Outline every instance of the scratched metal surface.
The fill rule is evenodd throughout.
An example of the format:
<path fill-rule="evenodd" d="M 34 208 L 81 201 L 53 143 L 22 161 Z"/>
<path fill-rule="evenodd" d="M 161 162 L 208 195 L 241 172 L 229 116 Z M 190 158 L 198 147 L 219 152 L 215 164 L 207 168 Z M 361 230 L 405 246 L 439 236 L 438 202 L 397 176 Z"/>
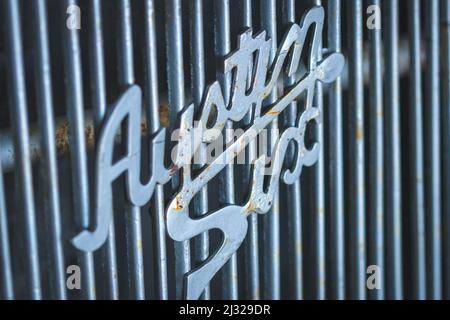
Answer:
<path fill-rule="evenodd" d="M 450 299 L 450 177 L 447 169 L 450 164 L 450 0 L 313 0 L 309 1 L 291 0 L 89 0 L 0 0 L 0 299 L 384 299 Z M 205 166 L 207 148 L 222 128 L 247 129 L 246 133 L 211 164 Z M 269 136 L 270 154 L 276 159 L 270 176 L 263 177 L 264 161 L 254 137 L 265 127 L 282 131 L 279 142 Z M 66 289 L 66 267 L 77 264 L 82 269 L 82 290 Z M 381 290 L 367 290 L 367 266 L 380 265 L 382 281 Z M 81 30 L 69 30 L 66 25 L 71 4 L 80 7 Z M 381 8 L 381 29 L 367 28 L 370 4 Z M 176 161 L 170 160 L 172 130 L 181 129 Z M 255 164 L 228 164 L 241 152 Z M 199 164 L 189 166 L 190 147 L 199 151 Z M 224 72 L 238 67 L 234 75 Z M 200 141 L 190 137 L 200 133 Z"/>

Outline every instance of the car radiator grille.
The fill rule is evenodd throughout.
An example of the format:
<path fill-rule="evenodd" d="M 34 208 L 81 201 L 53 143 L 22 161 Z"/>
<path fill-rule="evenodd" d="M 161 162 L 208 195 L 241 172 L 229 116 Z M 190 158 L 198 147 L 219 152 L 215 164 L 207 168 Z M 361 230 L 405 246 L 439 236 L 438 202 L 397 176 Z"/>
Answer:
<path fill-rule="evenodd" d="M 201 288 L 201 299 L 449 299 L 450 291 L 450 0 L 344 0 L 301 1 L 291 0 L 33 0 L 1 0 L 0 65 L 0 299 L 189 299 L 188 282 L 193 289 L 210 274 L 215 276 Z M 210 84 L 217 82 L 226 98 L 250 83 L 235 83 L 237 75 L 224 70 L 224 62 L 234 52 L 243 52 L 248 40 L 238 41 L 249 27 L 254 38 L 263 30 L 270 41 L 270 61 L 280 56 L 277 50 L 293 23 L 300 25 L 305 12 L 323 12 L 324 16 L 317 61 L 340 52 L 346 61 L 342 71 L 332 83 L 317 82 L 311 104 L 321 112 L 321 122 L 308 123 L 304 137 L 307 149 L 317 141 L 321 148 L 314 165 L 303 168 L 301 177 L 290 184 L 280 182 L 275 189 L 268 214 L 249 213 L 245 240 L 218 272 L 196 271 L 228 240 L 216 225 L 184 241 L 174 241 L 167 231 L 171 222 L 168 213 L 185 176 L 171 164 L 171 133 L 179 127 L 180 116 L 192 102 L 197 116 Z M 101 135 L 121 98 L 134 97 L 132 92 L 142 93 L 137 134 L 131 135 L 131 118 L 121 124 L 114 139 L 114 162 L 123 157 L 133 141 L 142 141 L 140 180 L 165 172 L 152 172 L 152 158 L 163 159 L 171 174 L 170 182 L 156 184 L 150 201 L 137 205 L 131 197 L 125 174 L 112 182 L 112 214 L 107 238 L 98 250 L 79 250 L 72 241 L 81 231 L 96 229 L 97 206 L 106 193 L 101 187 L 98 162 L 104 149 L 99 149 Z M 249 163 L 228 165 L 197 193 L 185 212 L 201 221 L 204 215 L 228 206 L 245 204 L 251 192 L 253 165 Z M 269 128 L 291 128 L 310 97 L 302 94 L 292 99 L 286 110 L 275 117 Z M 271 93 L 262 100 L 262 113 L 286 94 L 300 75 L 281 76 Z M 246 130 L 253 122 L 252 109 L 242 118 L 224 123 L 225 127 Z M 164 152 L 150 152 L 162 127 L 166 130 Z M 291 143 L 283 165 L 288 168 L 300 149 Z M 253 142 L 244 149 L 247 157 L 259 150 Z M 81 288 L 69 286 L 79 269 Z M 313 47 L 313 32 L 307 32 L 305 47 Z M 299 58 L 304 69 L 308 69 L 307 52 Z M 225 221 L 235 233 L 240 224 Z M 255 61 L 263 61 L 261 52 L 252 56 Z M 371 287 L 371 275 L 376 277 L 376 288 Z M 269 139 L 269 155 L 275 141 Z"/>

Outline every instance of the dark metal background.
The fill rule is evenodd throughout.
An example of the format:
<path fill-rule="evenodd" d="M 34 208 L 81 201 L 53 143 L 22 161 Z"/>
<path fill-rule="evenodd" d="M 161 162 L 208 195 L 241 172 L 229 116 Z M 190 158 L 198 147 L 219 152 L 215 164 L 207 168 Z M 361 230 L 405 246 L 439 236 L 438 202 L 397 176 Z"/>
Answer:
<path fill-rule="evenodd" d="M 331 85 L 317 88 L 316 103 L 323 103 L 323 125 L 309 128 L 309 135 L 324 139 L 323 153 L 315 166 L 305 170 L 300 180 L 291 186 L 282 185 L 272 212 L 263 217 L 250 216 L 248 237 L 239 251 L 213 280 L 203 297 L 230 299 L 363 299 L 450 298 L 450 56 L 450 0 L 375 0 L 371 1 L 349 0 L 298 1 L 292 0 L 90 0 L 1 0 L 0 65 L 0 296 L 4 299 L 25 298 L 66 299 L 164 299 L 181 297 L 182 275 L 207 257 L 217 244 L 219 235 L 212 231 L 189 242 L 175 243 L 166 236 L 163 210 L 173 194 L 172 186 L 157 187 L 150 204 L 141 208 L 131 206 L 125 201 L 124 180 L 115 184 L 115 217 L 107 243 L 93 254 L 77 251 L 69 242 L 80 230 L 89 227 L 93 196 L 93 157 L 95 138 L 109 107 L 130 84 L 136 83 L 143 89 L 146 118 L 141 128 L 145 146 L 161 124 L 173 128 L 178 111 L 192 101 L 199 106 L 206 85 L 221 76 L 217 64 L 237 46 L 237 36 L 247 27 L 266 31 L 277 46 L 289 22 L 298 22 L 303 12 L 314 4 L 324 6 L 326 12 L 323 47 L 344 53 L 346 64 L 342 77 Z M 226 167 L 226 175 L 212 181 L 199 196 L 191 211 L 198 215 L 217 208 L 220 203 L 242 203 L 249 190 L 249 167 L 236 165 Z M 82 272 L 82 290 L 66 290 L 66 267 L 73 264 L 80 265 Z M 380 290 L 366 290 L 366 267 L 380 265 L 383 282 Z M 81 8 L 81 29 L 71 31 L 66 27 L 67 7 L 75 3 Z M 382 22 L 380 31 L 367 28 L 367 6 L 380 5 Z M 278 125 L 282 128 L 293 120 L 294 101 L 290 114 L 279 116 Z"/>

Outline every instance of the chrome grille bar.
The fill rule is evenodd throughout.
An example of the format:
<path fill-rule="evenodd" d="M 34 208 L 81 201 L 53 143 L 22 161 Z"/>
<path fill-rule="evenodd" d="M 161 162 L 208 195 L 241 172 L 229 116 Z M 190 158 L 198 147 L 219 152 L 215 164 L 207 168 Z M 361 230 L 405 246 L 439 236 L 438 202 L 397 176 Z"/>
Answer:
<path fill-rule="evenodd" d="M 147 121 L 150 125 L 150 132 L 154 134 L 160 129 L 159 108 L 158 75 L 157 52 L 157 44 L 155 16 L 155 4 L 153 0 L 149 0 L 145 2 L 145 15 L 146 19 L 145 30 L 145 40 L 146 55 L 145 65 L 147 66 L 144 90 L 145 101 L 148 101 L 147 114 Z M 163 186 L 157 184 L 153 200 L 152 213 L 155 218 L 155 228 L 156 246 L 158 290 L 157 297 L 162 300 L 168 300 L 168 289 L 166 234 L 164 216 L 164 191 Z"/>
<path fill-rule="evenodd" d="M 53 109 L 52 88 L 50 58 L 48 43 L 47 17 L 45 9 L 45 1 L 34 1 L 34 24 L 37 31 L 36 50 L 37 53 L 35 77 L 36 85 L 36 94 L 38 98 L 39 117 L 39 126 L 41 134 L 41 144 L 43 147 L 43 158 L 41 164 L 41 179 L 46 182 L 44 195 L 45 199 L 45 210 L 49 217 L 48 221 L 50 225 L 51 235 L 48 242 L 51 247 L 52 273 L 52 279 L 54 295 L 55 299 L 66 299 L 65 272 L 65 265 L 62 241 L 62 231 L 60 215 L 59 189 L 56 152 L 54 137 L 55 133 L 53 115 Z"/>
<path fill-rule="evenodd" d="M 30 159 L 28 118 L 27 105 L 27 97 L 23 51 L 21 22 L 20 9 L 17 1 L 12 0 L 5 2 L 4 18 L 7 25 L 5 37 L 8 43 L 7 52 L 8 77 L 9 81 L 11 94 L 9 103 L 11 120 L 14 132 L 15 143 L 14 144 L 17 164 L 16 191 L 18 192 L 16 206 L 23 215 L 23 219 L 25 227 L 26 271 L 28 286 L 28 291 L 25 296 L 34 299 L 39 299 L 42 297 L 40 276 L 39 259 L 38 238 L 36 223 L 31 163 Z"/>
<path fill-rule="evenodd" d="M 440 113 L 441 109 L 440 104 L 440 83 L 439 76 L 440 65 L 439 52 L 440 48 L 439 43 L 439 1 L 432 0 L 426 3 L 426 9 L 427 55 L 429 60 L 429 64 L 426 74 L 426 102 L 427 111 L 424 112 L 425 118 L 425 190 L 427 214 L 427 273 L 429 276 L 427 290 L 428 298 L 435 299 L 440 299 L 442 296 L 442 272 L 441 243 L 442 239 L 441 222 L 441 179 L 440 154 L 441 150 Z"/>
<path fill-rule="evenodd" d="M 365 217 L 366 208 L 365 193 L 365 171 L 364 167 L 365 159 L 364 115 L 364 90 L 363 73 L 362 69 L 363 65 L 363 36 L 362 1 L 356 0 L 349 3 L 349 19 L 350 23 L 348 40 L 350 44 L 348 61 L 349 65 L 349 95 L 348 100 L 350 112 L 349 119 L 349 167 L 349 179 L 350 187 L 348 191 L 348 202 L 349 206 L 348 210 L 350 214 L 348 228 L 350 233 L 349 250 L 350 259 L 349 264 L 350 286 L 349 297 L 356 299 L 366 299 L 366 293 L 365 275 L 366 257 L 366 239 L 365 230 L 366 226 Z"/>
<path fill-rule="evenodd" d="M 343 127 L 342 82 L 339 76 L 330 89 L 329 98 L 329 119 L 328 123 L 329 129 L 329 169 L 328 173 L 329 177 L 329 218 L 331 227 L 330 230 L 330 265 L 328 270 L 329 278 L 329 283 L 331 287 L 330 298 L 341 300 L 345 298 L 345 239 L 344 206 L 344 163 L 343 148 L 344 150 Z M 332 0 L 328 2 L 329 21 L 328 38 L 328 46 L 332 51 L 341 52 L 341 25 L 342 5 L 340 0 Z"/>
<path fill-rule="evenodd" d="M 91 64 L 92 92 L 92 106 L 94 117 L 95 136 L 98 136 L 107 111 L 106 86 L 104 60 L 103 38 L 102 17 L 101 18 L 102 5 L 99 0 L 95 0 L 91 2 L 91 26 L 91 51 L 90 60 Z M 116 301 L 119 297 L 117 262 L 116 240 L 114 220 L 114 216 L 109 229 L 109 235 L 105 246 L 102 250 L 103 267 L 103 272 L 106 277 L 107 297 Z"/>

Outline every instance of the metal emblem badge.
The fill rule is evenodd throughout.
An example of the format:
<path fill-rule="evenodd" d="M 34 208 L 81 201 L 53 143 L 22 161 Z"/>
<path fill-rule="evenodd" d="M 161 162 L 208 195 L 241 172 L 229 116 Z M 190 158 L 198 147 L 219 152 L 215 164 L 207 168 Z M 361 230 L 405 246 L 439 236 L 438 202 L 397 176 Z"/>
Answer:
<path fill-rule="evenodd" d="M 213 277 L 239 248 L 247 233 L 247 216 L 251 213 L 263 214 L 268 212 L 272 204 L 275 190 L 281 178 L 284 183 L 291 184 L 300 176 L 303 166 L 312 166 L 318 159 L 321 141 L 316 141 L 312 149 L 307 149 L 304 141 L 306 126 L 310 121 L 321 122 L 321 110 L 313 105 L 316 81 L 330 83 L 338 77 L 344 65 L 343 54 L 327 52 L 319 62 L 324 18 L 324 8 L 316 6 L 305 13 L 299 24 L 291 24 L 281 43 L 273 62 L 269 63 L 271 41 L 266 39 L 266 32 L 253 36 L 251 28 L 239 36 L 239 48 L 226 57 L 224 64 L 224 73 L 234 73 L 229 99 L 225 98 L 220 84 L 217 80 L 207 88 L 198 119 L 194 115 L 194 104 L 189 105 L 182 111 L 179 129 L 179 138 L 172 167 L 168 169 L 164 167 L 163 160 L 165 141 L 165 129 L 158 132 L 153 141 L 152 176 L 148 183 L 143 185 L 140 180 L 141 152 L 140 130 L 141 112 L 141 92 L 138 86 L 131 86 L 116 103 L 101 132 L 96 157 L 96 229 L 92 232 L 85 229 L 73 239 L 73 244 L 81 250 L 90 251 L 98 249 L 106 240 L 112 215 L 112 184 L 123 172 L 126 176 L 126 188 L 129 201 L 136 206 L 145 205 L 151 198 L 155 185 L 167 183 L 174 172 L 181 170 L 180 188 L 167 208 L 167 232 L 175 241 L 186 241 L 210 229 L 219 229 L 223 234 L 223 239 L 218 250 L 214 253 L 200 266 L 185 275 L 185 293 L 187 299 L 197 299 Z M 196 219 L 189 217 L 189 205 L 196 194 L 231 162 L 294 100 L 305 92 L 306 96 L 305 109 L 300 115 L 295 126 L 285 129 L 282 133 L 272 152 L 272 164 L 269 188 L 263 188 L 265 156 L 261 156 L 254 162 L 253 181 L 249 198 L 244 205 L 229 205 Z M 214 142 L 221 134 L 227 121 L 241 121 L 248 112 L 255 107 L 253 121 L 246 131 L 222 153 L 193 177 L 191 161 L 200 145 Z M 289 77 L 298 74 L 303 49 L 307 51 L 306 73 L 290 87 L 285 89 L 285 94 L 263 111 L 262 102 L 274 90 L 282 73 Z M 115 134 L 127 116 L 127 154 L 121 159 L 113 164 L 113 155 Z M 297 149 L 294 168 L 282 171 L 282 166 L 290 141 L 295 141 Z M 310 28 L 314 30 L 310 46 L 304 45 Z M 250 63 L 256 53 L 257 61 Z"/>

